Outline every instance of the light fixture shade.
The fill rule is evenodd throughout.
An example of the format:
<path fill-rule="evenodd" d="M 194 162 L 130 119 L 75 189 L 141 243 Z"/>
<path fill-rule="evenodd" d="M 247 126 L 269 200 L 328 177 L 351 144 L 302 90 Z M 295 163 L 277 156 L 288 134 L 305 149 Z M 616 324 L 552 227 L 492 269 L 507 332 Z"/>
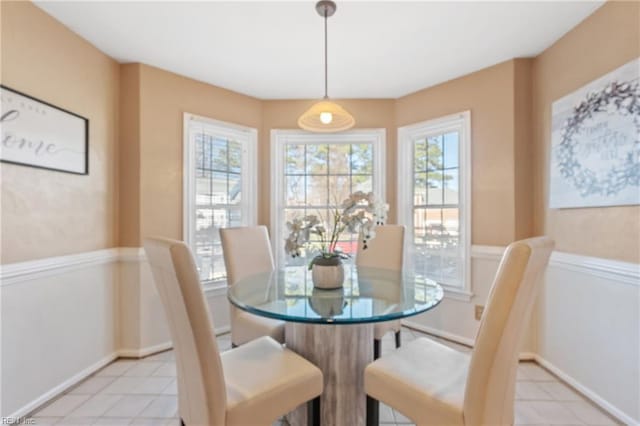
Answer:
<path fill-rule="evenodd" d="M 329 133 L 343 131 L 352 128 L 355 124 L 355 120 L 352 115 L 339 105 L 333 102 L 325 100 L 316 103 L 298 118 L 298 124 L 302 129 L 314 132 Z M 327 122 L 328 113 L 331 114 L 330 122 Z M 320 118 L 323 113 L 323 119 Z"/>

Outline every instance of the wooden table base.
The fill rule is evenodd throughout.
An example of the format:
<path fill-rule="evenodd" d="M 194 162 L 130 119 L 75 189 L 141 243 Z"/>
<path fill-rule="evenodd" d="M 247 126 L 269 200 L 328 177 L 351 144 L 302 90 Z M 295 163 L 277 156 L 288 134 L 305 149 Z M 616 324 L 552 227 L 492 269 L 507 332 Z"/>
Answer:
<path fill-rule="evenodd" d="M 287 322 L 285 330 L 286 346 L 319 367 L 324 376 L 324 389 L 321 399 L 321 425 L 326 426 L 364 426 L 366 421 L 366 397 L 364 389 L 364 369 L 373 359 L 373 323 L 338 325 L 316 324 Z M 292 426 L 305 426 L 307 421 L 306 404 L 287 415 L 287 419 Z"/>

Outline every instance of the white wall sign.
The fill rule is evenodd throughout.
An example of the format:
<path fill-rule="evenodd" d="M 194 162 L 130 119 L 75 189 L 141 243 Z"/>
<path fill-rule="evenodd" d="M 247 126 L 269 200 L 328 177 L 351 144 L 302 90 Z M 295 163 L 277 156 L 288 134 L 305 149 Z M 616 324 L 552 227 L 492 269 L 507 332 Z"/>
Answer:
<path fill-rule="evenodd" d="M 558 100 L 552 104 L 552 141 L 550 165 L 550 208 L 590 207 L 640 204 L 640 59 L 636 59 Z"/>
<path fill-rule="evenodd" d="M 85 118 L 6 87 L 0 85 L 0 131 L 1 135 L 0 150 L 0 161 L 78 174 L 88 174 L 88 120 Z"/>

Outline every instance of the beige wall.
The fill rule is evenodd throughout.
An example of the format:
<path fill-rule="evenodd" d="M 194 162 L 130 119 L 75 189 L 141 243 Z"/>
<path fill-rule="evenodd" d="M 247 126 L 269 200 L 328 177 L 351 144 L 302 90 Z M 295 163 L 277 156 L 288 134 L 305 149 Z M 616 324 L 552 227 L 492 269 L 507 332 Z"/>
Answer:
<path fill-rule="evenodd" d="M 116 62 L 30 3 L 2 1 L 1 5 L 2 61 L 2 84 L 89 118 L 90 175 L 83 176 L 1 163 L 2 194 L 1 229 L 2 237 L 1 264 L 105 248 L 115 246 L 117 197 L 115 169 L 119 70 Z"/>
<path fill-rule="evenodd" d="M 140 160 L 140 66 L 136 64 L 122 64 L 120 68 L 120 95 L 119 112 L 120 116 L 119 131 L 118 162 L 118 183 L 119 201 L 118 224 L 118 242 L 121 247 L 141 247 L 140 232 Z"/>
<path fill-rule="evenodd" d="M 514 166 L 515 237 L 516 240 L 529 237 L 534 235 L 533 218 L 533 180 L 532 175 L 534 166 L 532 157 L 533 153 L 532 120 L 531 114 L 532 110 L 532 88 L 531 79 L 532 59 L 515 59 L 514 64 Z"/>
<path fill-rule="evenodd" d="M 396 111 L 396 123 L 399 127 L 467 110 L 471 110 L 472 154 L 472 243 L 480 245 L 505 245 L 515 240 L 517 236 L 529 236 L 528 221 L 516 220 L 517 202 L 525 206 L 526 200 L 516 194 L 516 187 L 527 179 L 520 174 L 516 182 L 516 156 L 522 156 L 515 148 L 527 145 L 526 139 L 516 143 L 516 136 L 522 137 L 522 129 L 516 134 L 516 126 L 526 126 L 529 122 L 521 119 L 523 107 L 518 105 L 518 120 L 516 123 L 516 84 L 520 90 L 527 85 L 521 81 L 526 75 L 527 61 L 511 60 L 398 99 Z"/>
<path fill-rule="evenodd" d="M 533 65 L 533 129 L 536 165 L 534 170 L 535 180 L 535 232 L 549 235 L 556 240 L 556 248 L 561 251 L 633 262 L 640 262 L 640 207 L 636 206 L 578 209 L 548 209 L 548 187 L 551 105 L 553 101 L 568 94 L 595 79 L 640 56 L 640 2 L 618 2 L 610 1 L 536 58 Z"/>
<path fill-rule="evenodd" d="M 120 212 L 121 218 L 120 241 L 125 245 L 141 245 L 141 239 L 152 234 L 182 239 L 182 187 L 183 113 L 190 113 L 260 129 L 261 125 L 261 102 L 256 99 L 206 84 L 143 64 L 122 65 L 123 86 L 128 88 L 122 92 L 122 104 L 133 103 L 130 107 L 139 114 L 139 119 L 121 128 L 123 141 L 132 147 L 134 160 L 122 165 L 120 186 L 132 208 L 132 213 L 123 208 Z M 139 218 L 128 220 L 127 216 L 138 213 Z M 126 168 L 133 181 L 127 181 Z M 136 172 L 140 176 L 136 182 Z"/>

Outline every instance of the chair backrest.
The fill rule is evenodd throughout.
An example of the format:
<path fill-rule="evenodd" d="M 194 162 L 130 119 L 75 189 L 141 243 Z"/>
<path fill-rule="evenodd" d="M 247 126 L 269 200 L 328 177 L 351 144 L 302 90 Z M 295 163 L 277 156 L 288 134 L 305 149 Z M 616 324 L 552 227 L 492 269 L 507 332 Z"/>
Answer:
<path fill-rule="evenodd" d="M 515 242 L 509 245 L 504 254 L 489 294 L 472 353 L 465 393 L 464 410 L 465 423 L 476 425 L 513 425 L 513 410 L 517 367 L 524 330 L 528 323 L 540 283 L 554 245 L 554 241 L 547 237 L 537 237 Z"/>
<path fill-rule="evenodd" d="M 246 227 L 224 228 L 220 229 L 220 233 L 227 276 L 227 281 L 230 286 L 245 277 L 265 272 L 269 272 L 273 271 L 275 267 L 269 238 L 266 226 L 256 226 L 254 227 Z"/>
<path fill-rule="evenodd" d="M 225 424 L 226 398 L 224 376 L 211 318 L 201 285 L 196 265 L 190 250 L 183 242 L 161 238 L 145 238 L 144 243 L 145 250 L 167 318 L 176 356 L 179 406 L 180 415 L 187 425 L 221 425 Z"/>
<path fill-rule="evenodd" d="M 360 235 L 356 260 L 356 266 L 362 266 L 393 270 L 401 270 L 403 265 L 404 255 L 404 243 L 405 227 L 401 225 L 381 225 L 375 227 L 375 238 L 366 241 L 367 248 L 364 250 L 363 235 Z"/>

